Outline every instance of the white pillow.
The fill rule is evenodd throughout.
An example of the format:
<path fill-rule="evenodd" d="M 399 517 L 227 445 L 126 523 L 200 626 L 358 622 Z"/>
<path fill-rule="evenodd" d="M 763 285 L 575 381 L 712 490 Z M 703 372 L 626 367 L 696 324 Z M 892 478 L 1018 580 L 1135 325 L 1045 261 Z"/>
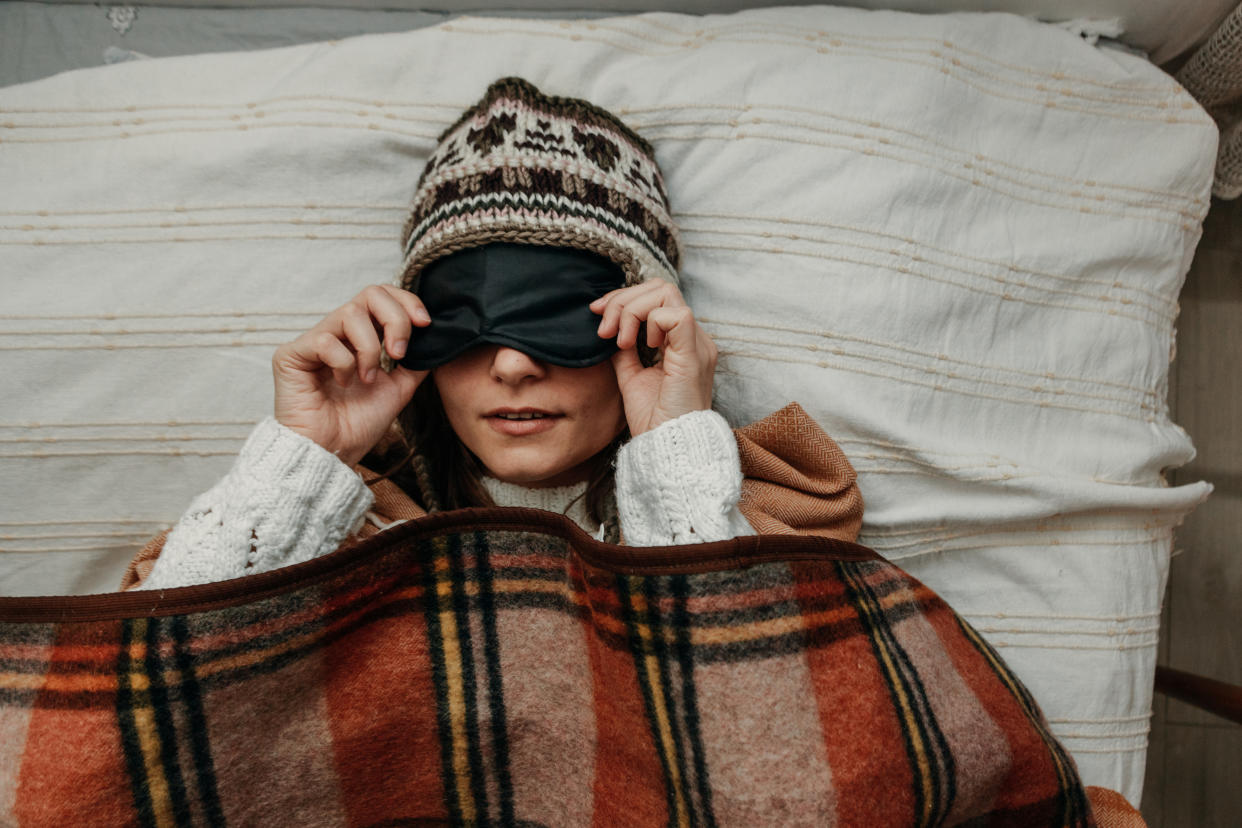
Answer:
<path fill-rule="evenodd" d="M 870 8 L 900 9 L 908 12 L 935 13 L 950 11 L 996 11 L 1027 15 L 1043 21 L 1087 21 L 1085 28 L 1100 31 L 1095 24 L 1106 21 L 1109 28 L 1120 29 L 1123 41 L 1148 53 L 1155 64 L 1162 64 L 1205 40 L 1237 5 L 1235 0 L 1083 0 L 849 0 L 840 4 Z M 691 13 L 724 12 L 764 5 L 793 5 L 789 0 L 610 0 L 605 4 L 591 4 L 593 9 L 607 8 L 619 12 L 638 12 L 656 9 Z M 503 5 L 510 10 L 527 9 L 536 12 L 561 9 L 566 17 L 585 6 L 573 0 L 509 0 Z M 397 9 L 419 9 L 427 7 L 425 0 L 338 0 L 315 5 L 336 5 L 350 8 Z M 248 6 L 251 0 L 162 0 L 160 6 Z M 448 12 L 475 11 L 486 6 L 474 0 L 439 0 L 434 7 Z M 267 0 L 263 6 L 305 5 L 304 0 Z M 51 0 L 55 2 L 79 2 L 83 0 Z"/>
<path fill-rule="evenodd" d="M 857 466 L 867 509 L 863 540 L 922 578 L 977 626 L 1027 682 L 1089 782 L 1140 800 L 1157 635 L 1172 529 L 1209 490 L 1205 483 L 1168 489 L 1161 472 L 1192 457 L 1189 438 L 1167 418 L 1165 387 L 1178 292 L 1206 213 L 1217 139 L 1213 122 L 1168 76 L 1136 56 L 1091 47 L 1067 31 L 1011 15 L 917 15 L 802 6 L 700 18 L 665 14 L 576 22 L 468 18 L 418 31 L 252 53 L 208 55 L 121 64 L 0 90 L 0 165 L 5 311 L 0 323 L 3 544 L 0 593 L 68 593 L 112 589 L 131 553 L 225 471 L 251 424 L 271 410 L 270 352 L 370 283 L 390 280 L 400 262 L 399 232 L 418 173 L 438 134 L 497 77 L 520 73 L 548 93 L 585 97 L 619 114 L 655 145 L 685 242 L 684 292 L 724 352 L 718 384 L 721 409 L 738 424 L 797 400 L 840 442 Z"/>

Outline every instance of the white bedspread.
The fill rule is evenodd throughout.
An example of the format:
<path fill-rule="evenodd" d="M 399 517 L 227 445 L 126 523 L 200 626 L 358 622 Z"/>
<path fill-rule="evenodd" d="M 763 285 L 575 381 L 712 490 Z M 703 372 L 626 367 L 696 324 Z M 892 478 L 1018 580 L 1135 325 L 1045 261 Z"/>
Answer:
<path fill-rule="evenodd" d="M 1118 789 L 1137 804 L 1142 782 L 1160 608 L 1173 528 L 1210 490 L 1206 484 L 1167 488 L 1161 472 L 1192 457 L 1191 441 L 1168 417 L 1165 396 L 1177 298 L 1208 204 L 1217 135 L 1210 118 L 1164 73 L 1134 55 L 1091 47 L 1066 31 L 1009 15 L 916 15 L 801 6 L 702 18 L 665 14 L 575 22 L 467 18 L 429 29 L 260 52 L 161 59 L 74 72 L 0 91 L 0 374 L 5 380 L 0 412 L 0 593 L 73 593 L 112 589 L 129 555 L 226 469 L 250 426 L 271 409 L 270 352 L 370 282 L 390 280 L 400 260 L 399 232 L 418 173 L 438 134 L 498 76 L 520 73 L 548 93 L 586 97 L 619 114 L 655 145 L 684 237 L 686 295 L 723 351 L 717 386 L 722 410 L 735 422 L 749 421 L 796 399 L 839 441 L 858 469 L 868 511 L 862 539 L 930 584 L 982 631 L 1028 683 L 1090 783 Z"/>

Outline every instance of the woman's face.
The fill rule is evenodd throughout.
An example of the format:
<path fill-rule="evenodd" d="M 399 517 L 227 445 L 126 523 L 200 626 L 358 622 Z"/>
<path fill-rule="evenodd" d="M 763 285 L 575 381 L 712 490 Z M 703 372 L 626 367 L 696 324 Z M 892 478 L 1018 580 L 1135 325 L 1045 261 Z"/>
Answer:
<path fill-rule="evenodd" d="M 619 435 L 626 425 L 622 400 L 613 366 L 608 360 L 586 368 L 570 368 L 544 363 L 510 347 L 488 345 L 474 348 L 432 372 L 447 418 L 458 437 L 478 457 L 490 475 L 502 481 L 533 487 L 560 486 L 585 481 L 589 473 L 588 461 Z"/>

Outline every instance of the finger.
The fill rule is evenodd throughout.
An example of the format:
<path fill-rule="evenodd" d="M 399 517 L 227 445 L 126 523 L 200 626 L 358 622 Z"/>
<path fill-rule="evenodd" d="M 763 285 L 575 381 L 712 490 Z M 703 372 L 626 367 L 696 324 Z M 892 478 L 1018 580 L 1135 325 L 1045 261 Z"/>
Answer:
<path fill-rule="evenodd" d="M 400 290 L 404 297 L 396 295 L 399 290 L 394 288 L 389 291 L 388 286 L 375 286 L 375 290 L 370 293 L 367 300 L 371 315 L 382 328 L 383 347 L 392 358 L 399 359 L 404 355 L 410 336 L 412 324 L 417 319 L 416 312 L 429 320 L 427 313 L 420 300 L 412 294 Z"/>
<path fill-rule="evenodd" d="M 671 285 L 666 288 L 661 288 L 637 297 L 625 306 L 621 313 L 617 340 L 618 346 L 623 348 L 634 347 L 641 332 L 641 326 L 657 308 L 668 307 L 685 307 L 684 303 L 671 305 L 667 303 L 682 301 Z M 663 332 L 658 327 L 653 330 L 652 326 L 647 326 L 647 343 L 653 347 L 658 347 L 663 341 Z"/>
<path fill-rule="evenodd" d="M 380 285 L 384 290 L 396 301 L 404 307 L 413 323 L 419 327 L 423 327 L 430 324 L 431 320 L 429 312 L 420 298 L 414 293 L 392 285 Z"/>
<path fill-rule="evenodd" d="M 618 384 L 622 389 L 644 369 L 636 350 L 621 350 L 612 356 L 612 363 L 617 376 Z"/>
<path fill-rule="evenodd" d="M 646 326 L 646 342 L 648 347 L 657 350 L 664 346 L 666 338 L 666 332 L 657 324 L 651 323 L 649 319 L 649 323 Z"/>
<path fill-rule="evenodd" d="M 320 339 L 324 332 L 317 329 L 312 329 L 293 340 L 278 347 L 273 357 L 273 363 L 279 368 L 299 372 L 312 373 L 318 371 L 326 365 L 321 352 L 323 346 Z"/>
<path fill-rule="evenodd" d="M 595 312 L 600 312 L 605 304 L 618 294 L 631 289 L 630 287 L 622 287 L 610 291 L 592 301 L 588 306 L 594 310 L 600 308 Z"/>
<path fill-rule="evenodd" d="M 662 289 L 654 280 L 643 284 L 615 291 L 607 296 L 607 304 L 595 310 L 603 315 L 598 330 L 599 335 L 604 338 L 610 338 L 616 336 L 620 330 L 619 320 L 626 307 L 648 295 L 657 293 Z"/>
<path fill-rule="evenodd" d="M 678 307 L 687 306 L 688 304 L 678 286 L 670 282 L 660 279 L 655 280 L 660 283 L 666 294 L 664 305 L 670 307 Z"/>
<path fill-rule="evenodd" d="M 343 307 L 341 323 L 344 331 L 343 341 L 356 353 L 357 371 L 364 382 L 372 382 L 379 367 L 380 341 L 372 316 L 368 309 L 352 304 Z"/>
<path fill-rule="evenodd" d="M 401 402 L 402 409 L 407 404 L 423 380 L 430 374 L 430 370 L 413 370 L 397 364 L 388 375 L 396 385 Z"/>
<path fill-rule="evenodd" d="M 591 306 L 593 311 L 601 315 L 600 323 L 597 330 L 599 335 L 604 338 L 616 337 L 618 319 L 628 298 L 633 296 L 634 287 L 611 291 Z"/>
<path fill-rule="evenodd" d="M 291 360 L 290 365 L 295 371 L 316 372 L 325 367 L 331 370 L 337 384 L 348 387 L 355 375 L 355 355 L 338 338 L 326 331 L 311 331 L 299 337 L 287 346 Z"/>
<path fill-rule="evenodd" d="M 631 347 L 637 338 L 638 323 L 644 321 L 652 309 L 663 306 L 684 306 L 684 301 L 674 286 L 661 280 L 653 280 L 639 287 L 646 289 L 623 296 L 615 297 L 604 311 L 604 321 L 601 325 L 601 336 L 617 335 L 620 347 Z"/>
<path fill-rule="evenodd" d="M 697 353 L 697 324 L 692 313 L 687 306 L 667 308 L 656 308 L 647 317 L 647 332 L 648 344 L 658 348 L 657 342 L 670 350 L 686 356 Z"/>
<path fill-rule="evenodd" d="M 589 303 L 588 307 L 597 313 L 601 311 L 604 303 L 613 295 L 618 291 L 614 290 L 608 292 Z"/>
<path fill-rule="evenodd" d="M 604 296 L 610 301 L 624 300 L 628 303 L 641 296 L 648 296 L 655 294 L 661 296 L 661 304 L 672 306 L 681 306 L 687 304 L 683 296 L 677 286 L 663 279 L 653 278 L 643 283 L 611 292 L 611 296 Z"/>
<path fill-rule="evenodd" d="M 634 348 L 642 321 L 632 308 L 627 308 L 621 313 L 618 323 L 618 329 L 616 341 L 618 348 L 625 350 Z"/>
<path fill-rule="evenodd" d="M 666 280 L 658 278 L 654 278 L 639 284 L 615 289 L 592 301 L 589 306 L 598 313 L 607 304 L 619 296 L 624 297 L 652 290 L 669 290 L 670 296 L 669 305 L 677 305 L 686 304 L 684 298 L 677 286 Z"/>
<path fill-rule="evenodd" d="M 719 353 L 717 346 L 709 335 L 698 325 L 698 332 L 697 339 L 701 355 L 701 359 L 711 370 L 714 374 L 715 367 L 718 361 Z"/>

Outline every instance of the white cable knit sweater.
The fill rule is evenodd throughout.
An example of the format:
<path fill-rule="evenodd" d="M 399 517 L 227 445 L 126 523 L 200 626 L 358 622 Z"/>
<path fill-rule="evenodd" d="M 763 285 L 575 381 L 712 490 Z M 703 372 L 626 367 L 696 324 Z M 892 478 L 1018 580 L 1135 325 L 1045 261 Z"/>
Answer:
<path fill-rule="evenodd" d="M 287 566 L 331 552 L 363 523 L 374 498 L 360 476 L 327 450 L 269 418 L 256 425 L 230 471 L 216 485 L 195 499 L 170 533 L 142 589 L 168 588 L 224 580 Z M 737 507 L 742 480 L 736 442 L 726 420 L 714 411 L 696 411 L 683 415 L 629 441 L 619 451 L 616 464 L 616 496 L 621 529 L 628 544 L 640 546 L 711 542 L 755 533 Z M 498 505 L 535 507 L 565 514 L 597 538 L 603 529 L 589 520 L 583 499 L 564 509 L 585 490 L 585 485 L 533 489 L 485 477 L 483 483 Z"/>

